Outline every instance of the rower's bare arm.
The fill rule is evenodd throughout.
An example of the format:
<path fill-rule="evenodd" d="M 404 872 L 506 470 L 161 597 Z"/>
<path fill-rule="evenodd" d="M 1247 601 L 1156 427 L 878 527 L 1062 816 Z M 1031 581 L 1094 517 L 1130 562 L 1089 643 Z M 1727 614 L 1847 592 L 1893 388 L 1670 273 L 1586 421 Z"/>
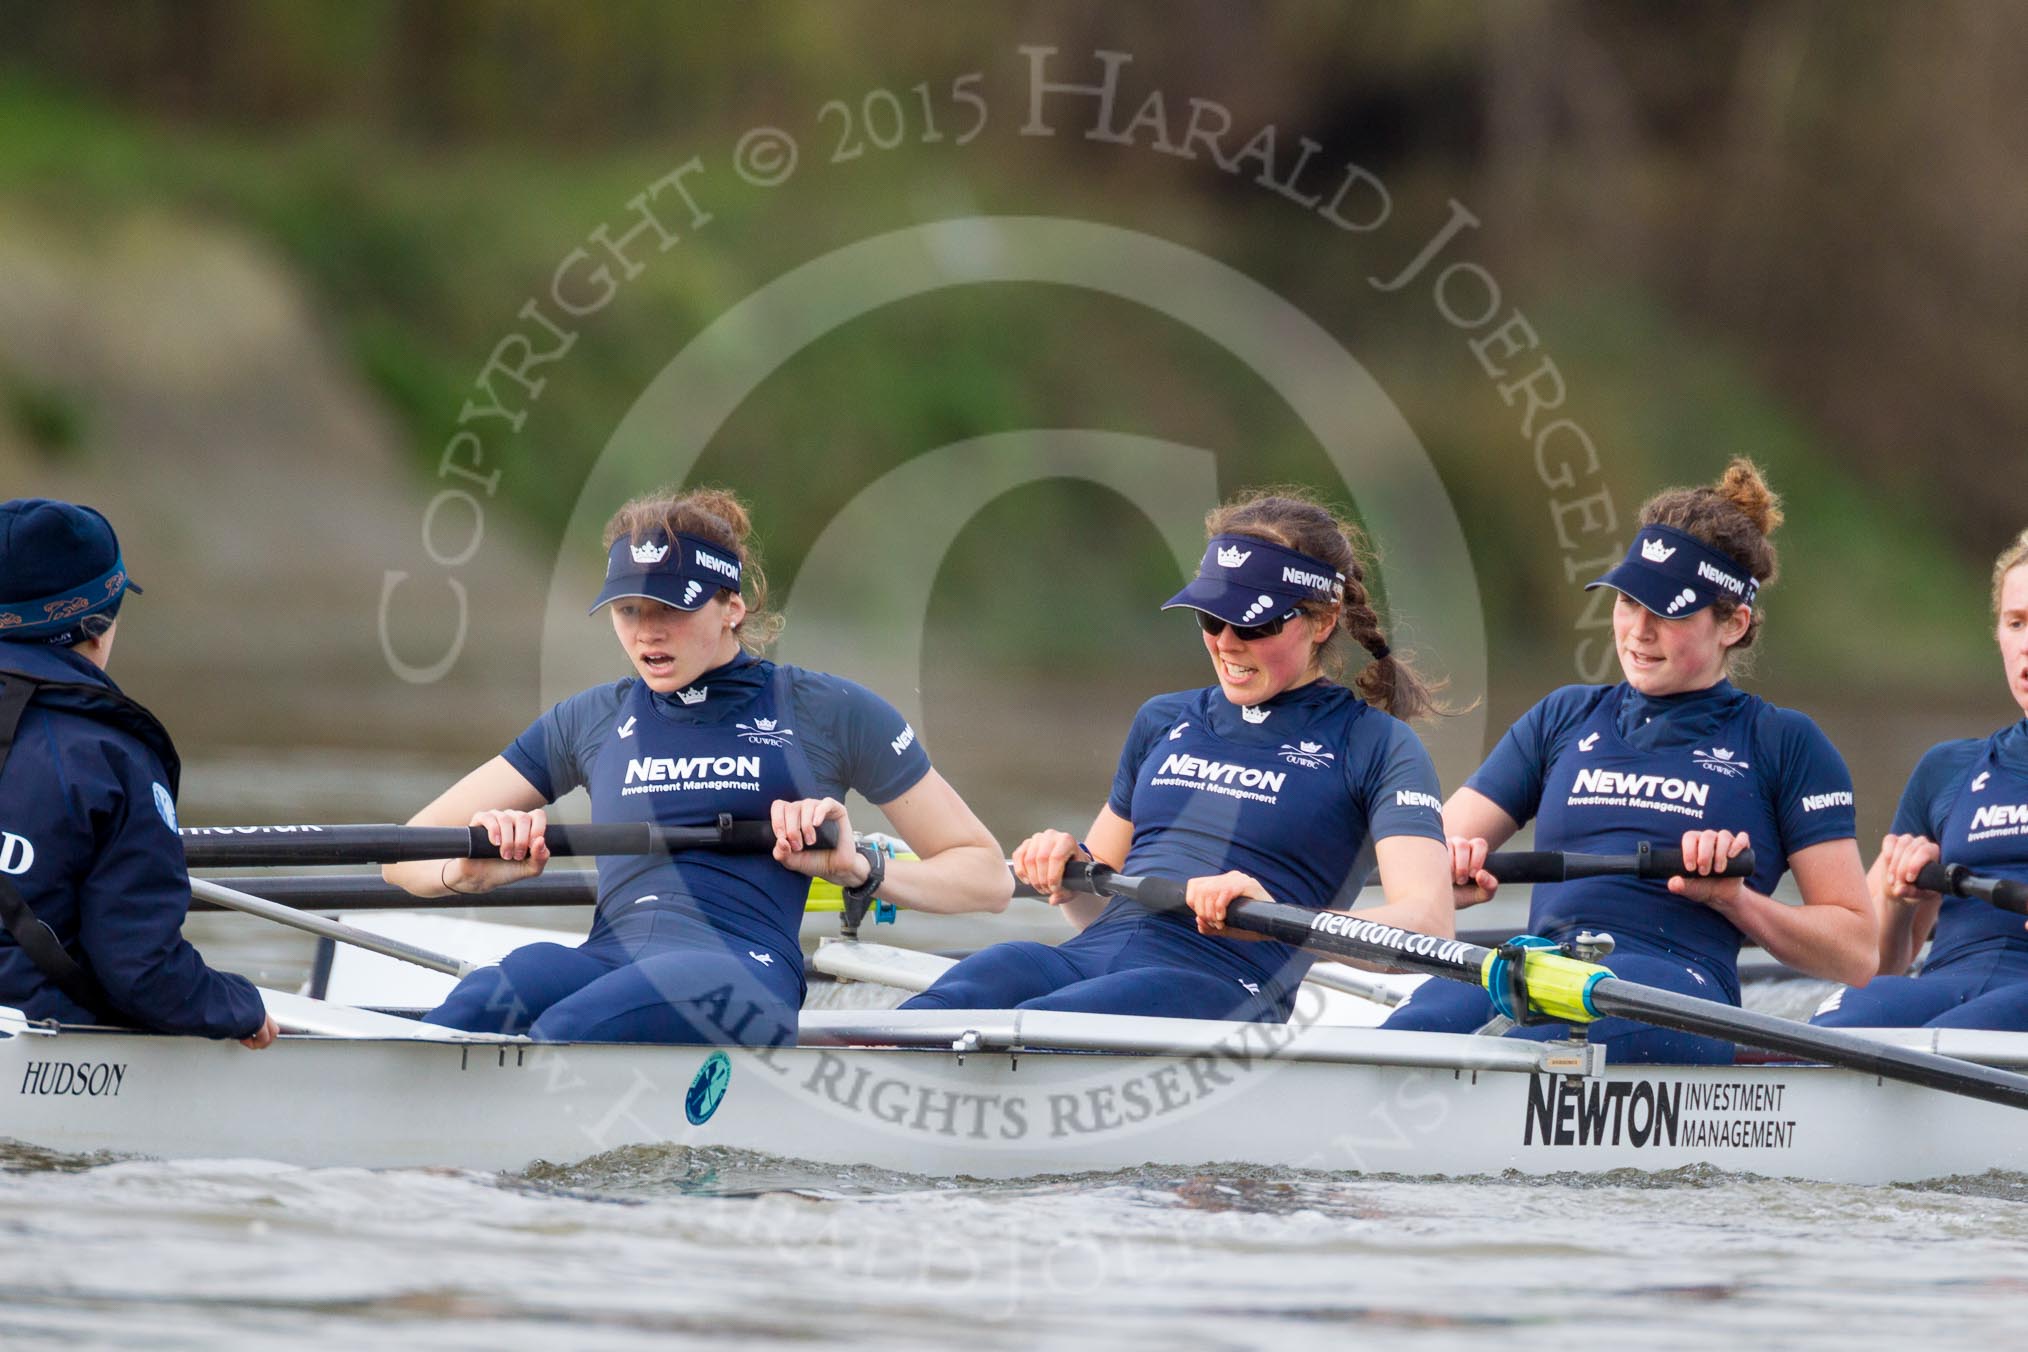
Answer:
<path fill-rule="evenodd" d="M 1907 972 L 1933 928 L 1943 900 L 1940 894 L 1915 887 L 1913 881 L 1923 865 L 1941 860 L 1940 846 L 1923 836 L 1889 834 L 1883 838 L 1881 848 L 1866 878 L 1879 934 L 1880 973 L 1897 975 Z"/>
<path fill-rule="evenodd" d="M 1484 867 L 1487 855 L 1508 842 L 1519 829 L 1519 825 L 1503 808 L 1476 790 L 1466 787 L 1456 791 L 1443 808 L 1444 829 L 1449 843 L 1453 909 L 1467 907 L 1492 899 L 1498 889 L 1498 883 Z"/>
<path fill-rule="evenodd" d="M 1442 843 L 1415 836 L 1396 836 L 1379 839 L 1374 846 L 1385 902 L 1382 906 L 1356 908 L 1351 915 L 1403 929 L 1449 938 L 1455 936 L 1455 908 L 1452 897 L 1451 851 Z"/>
<path fill-rule="evenodd" d="M 1036 891 L 1051 905 L 1057 907 L 1074 929 L 1081 932 L 1102 913 L 1109 899 L 1064 889 L 1061 885 L 1067 862 L 1084 857 L 1079 848 L 1083 845 L 1093 860 L 1117 871 L 1121 870 L 1132 843 L 1133 825 L 1107 808 L 1103 807 L 1082 841 L 1063 830 L 1047 829 L 1027 837 L 1016 846 L 1009 860 L 1013 876 Z"/>
<path fill-rule="evenodd" d="M 1103 805 L 1083 839 L 1083 843 L 1096 861 L 1116 871 L 1122 870 L 1132 845 L 1134 827 L 1130 821 L 1112 812 L 1109 805 Z M 1075 930 L 1081 931 L 1095 921 L 1109 903 L 1109 899 L 1083 894 L 1075 894 L 1061 904 L 1060 909 Z"/>
<path fill-rule="evenodd" d="M 879 897 L 900 906 L 932 913 L 1003 912 L 1012 894 L 1012 882 L 999 843 L 956 790 L 935 769 L 900 797 L 878 806 L 919 858 L 890 860 Z"/>
<path fill-rule="evenodd" d="M 1395 836 L 1381 839 L 1374 844 L 1387 903 L 1340 913 L 1420 933 L 1451 937 L 1455 934 L 1454 911 L 1450 898 L 1450 856 L 1445 844 L 1422 837 Z M 1230 939 L 1256 941 L 1264 937 L 1243 928 L 1226 928 L 1226 911 L 1233 901 L 1245 898 L 1274 900 L 1255 879 L 1237 871 L 1191 879 L 1187 885 L 1187 903 L 1198 918 L 1199 932 Z"/>
<path fill-rule="evenodd" d="M 467 826 L 482 812 L 497 811 L 533 815 L 546 805 L 541 793 L 504 758 L 496 756 L 462 778 L 409 820 L 409 826 Z M 447 896 L 451 891 L 481 891 L 530 872 L 526 862 L 463 860 L 448 865 L 443 861 L 417 861 L 383 866 L 383 879 L 419 897 Z M 524 819 L 518 828 L 527 833 L 534 824 Z"/>
<path fill-rule="evenodd" d="M 1455 909 L 1452 884 L 1452 851 L 1444 844 L 1421 837 L 1399 836 L 1377 840 L 1375 850 L 1385 904 L 1354 909 L 1348 914 L 1397 928 L 1449 938 L 1455 936 Z M 1374 971 L 1392 970 L 1388 965 L 1339 959 L 1347 965 Z"/>
<path fill-rule="evenodd" d="M 1782 963 L 1807 975 L 1861 987 L 1880 971 L 1880 949 L 1866 875 L 1855 839 L 1822 842 L 1797 852 L 1788 860 L 1805 904 L 1793 907 L 1741 886 L 1737 900 L 1719 908 L 1747 936 Z"/>

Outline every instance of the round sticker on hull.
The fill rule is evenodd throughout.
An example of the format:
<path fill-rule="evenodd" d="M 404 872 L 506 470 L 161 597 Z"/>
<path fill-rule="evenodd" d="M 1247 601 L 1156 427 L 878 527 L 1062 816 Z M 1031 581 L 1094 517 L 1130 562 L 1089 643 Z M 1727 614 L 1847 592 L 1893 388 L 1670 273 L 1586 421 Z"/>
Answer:
<path fill-rule="evenodd" d="M 686 1117 L 692 1125 L 702 1125 L 715 1113 L 727 1090 L 731 1075 L 730 1059 L 721 1051 L 714 1051 L 706 1058 L 693 1077 L 685 1098 Z"/>

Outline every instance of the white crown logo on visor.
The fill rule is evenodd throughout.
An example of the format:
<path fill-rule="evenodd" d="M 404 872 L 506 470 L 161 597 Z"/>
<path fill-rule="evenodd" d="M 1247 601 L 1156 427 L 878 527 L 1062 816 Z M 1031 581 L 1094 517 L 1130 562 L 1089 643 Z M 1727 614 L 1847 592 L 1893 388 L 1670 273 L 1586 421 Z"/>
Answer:
<path fill-rule="evenodd" d="M 1216 553 L 1216 561 L 1221 568 L 1236 569 L 1242 566 L 1251 556 L 1251 550 L 1242 550 L 1236 546 L 1219 547 Z"/>
<path fill-rule="evenodd" d="M 1674 615 L 1687 606 L 1695 602 L 1697 596 L 1693 590 L 1685 589 L 1671 602 L 1667 609 L 1668 615 Z"/>
<path fill-rule="evenodd" d="M 1651 539 L 1643 543 L 1642 555 L 1645 560 L 1655 563 L 1666 563 L 1678 550 L 1674 547 L 1666 547 L 1660 539 Z"/>
<path fill-rule="evenodd" d="M 648 565 L 660 563 L 668 554 L 670 546 L 666 544 L 659 547 L 645 543 L 631 545 L 631 550 L 634 563 Z"/>

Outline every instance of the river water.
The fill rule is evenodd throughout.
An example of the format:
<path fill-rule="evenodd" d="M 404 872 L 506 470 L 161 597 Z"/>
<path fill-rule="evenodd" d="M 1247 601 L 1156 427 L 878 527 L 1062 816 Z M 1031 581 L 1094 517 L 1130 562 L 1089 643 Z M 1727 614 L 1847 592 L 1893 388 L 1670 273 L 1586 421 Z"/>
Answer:
<path fill-rule="evenodd" d="M 0 1347 L 416 1347 L 514 1349 L 750 1346 L 1276 1348 L 1349 1345 L 1567 1347 L 1574 1341 L 1636 1339 L 1641 1346 L 1885 1347 L 1992 1344 L 2013 1336 L 2028 1296 L 2028 1177 L 2001 1175 L 1920 1187 L 1851 1187 L 1716 1174 L 1428 1180 L 1218 1166 L 987 1183 L 836 1169 L 724 1150 L 638 1149 L 515 1173 L 292 1167 L 257 1161 L 77 1160 L 0 1144 L 0 1231 L 13 1261 L 0 1266 Z M 194 769 L 186 816 L 194 821 L 384 818 L 390 783 L 403 801 L 422 801 L 455 767 L 374 759 L 372 791 L 354 784 L 364 767 L 322 762 L 313 802 L 293 803 L 281 789 L 304 775 L 256 758 Z M 309 942 L 237 916 L 192 916 L 189 932 L 217 962 L 287 988 L 308 971 Z M 1789 982 L 1755 989 L 1752 1004 L 1805 1014 L 1824 987 Z"/>
<path fill-rule="evenodd" d="M 1435 1181 L 1222 1168 L 1144 1171 L 993 1185 L 827 1170 L 728 1151 L 627 1151 L 573 1167 L 516 1174 L 292 1168 L 250 1161 L 124 1162 L 93 1165 L 0 1154 L 0 1226 L 14 1258 L 0 1277 L 0 1340 L 13 1347 L 377 1346 L 508 1349 L 843 1345 L 974 1349 L 1085 1345 L 1172 1349 L 1359 1345 L 1560 1347 L 1630 1339 L 1642 1346 L 1887 1347 L 1996 1344 L 2015 1335 L 2028 1283 L 2028 1178 L 2009 1176 L 1924 1188 L 1860 1188 L 1711 1175 Z"/>

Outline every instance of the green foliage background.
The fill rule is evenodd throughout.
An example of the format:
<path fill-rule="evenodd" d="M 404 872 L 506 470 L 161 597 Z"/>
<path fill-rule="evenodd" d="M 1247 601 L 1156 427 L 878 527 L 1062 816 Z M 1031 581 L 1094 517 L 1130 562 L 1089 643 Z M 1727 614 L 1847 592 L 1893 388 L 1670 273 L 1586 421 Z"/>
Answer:
<path fill-rule="evenodd" d="M 1710 478 L 1733 452 L 1760 458 L 1792 504 L 1764 674 L 1789 688 L 1866 678 L 1919 690 L 1985 681 L 1984 560 L 2028 515 L 2019 469 L 2022 263 L 1993 244 L 2023 204 L 1989 182 L 2028 124 L 2006 71 L 2023 49 L 2024 21 L 1974 4 L 1159 6 L 1036 5 L 959 11 L 873 4 L 138 4 L 0 5 L 0 203 L 76 229 L 112 229 L 154 210 L 196 213 L 246 232 L 289 260 L 430 475 L 486 356 L 570 248 L 691 153 L 723 151 L 758 121 L 808 128 L 805 168 L 785 188 L 714 194 L 714 222 L 653 265 L 589 325 L 516 437 L 492 442 L 505 498 L 536 538 L 554 537 L 586 467 L 636 393 L 698 330 L 770 278 L 842 244 L 927 219 L 1000 212 L 1110 221 L 1226 260 L 1300 306 L 1372 369 L 1432 454 L 1469 532 L 1492 622 L 1496 675 L 1566 671 L 1578 606 L 1517 418 L 1428 299 L 1380 301 L 1365 278 L 1413 254 L 1460 198 L 1488 224 L 1472 241 L 1560 366 L 1623 513 L 1664 484 Z M 886 308 L 802 352 L 725 427 L 696 477 L 735 484 L 755 501 L 779 580 L 844 496 L 907 458 L 959 438 L 1043 425 L 1119 429 L 1217 448 L 1227 484 L 1332 481 L 1321 453 L 1271 392 L 1212 343 L 1104 298 L 977 286 Z M 1206 162 L 1010 131 L 1024 108 L 1022 42 L 1047 42 L 1081 75 L 1100 46 L 1130 51 L 1138 87 L 1222 100 L 1242 129 L 1272 121 L 1380 174 L 1395 200 L 1386 228 L 1356 240 Z M 1008 529 L 1066 542 L 1144 530 L 1113 501 L 1060 483 L 1023 490 L 969 530 L 940 583 L 941 605 L 992 609 L 977 655 L 1015 667 L 1061 662 L 1050 641 L 1079 605 L 1124 614 L 1172 580 L 1157 551 L 1138 549 L 1139 573 L 1015 579 L 998 544 Z M 973 147 L 918 144 L 825 166 L 819 104 L 986 69 L 995 126 Z M 30 387 L 0 374 L 6 414 L 51 456 L 90 456 L 91 392 Z"/>

